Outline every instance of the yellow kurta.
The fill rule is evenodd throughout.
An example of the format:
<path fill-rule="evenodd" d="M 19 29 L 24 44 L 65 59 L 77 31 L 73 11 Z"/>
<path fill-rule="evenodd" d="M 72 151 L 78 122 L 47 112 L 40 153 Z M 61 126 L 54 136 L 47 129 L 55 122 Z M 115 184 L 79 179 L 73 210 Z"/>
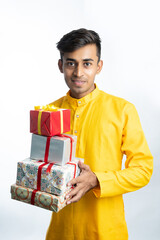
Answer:
<path fill-rule="evenodd" d="M 125 219 L 124 208 L 122 194 L 136 190 L 146 185 L 149 181 L 152 173 L 153 165 L 153 159 L 147 144 L 139 119 L 135 106 L 123 99 L 105 93 L 97 88 L 94 91 L 80 99 L 74 99 L 68 94 L 52 104 L 58 107 L 71 109 L 71 129 L 70 134 L 77 135 L 77 143 L 76 156 L 84 159 L 84 163 L 90 166 L 91 170 L 96 174 L 100 184 L 100 189 L 94 189 L 85 194 L 77 203 L 73 203 L 67 206 L 58 213 L 53 213 L 50 225 L 47 233 L 46 240 L 128 240 L 128 234 Z M 123 154 L 126 155 L 125 169 L 121 170 Z"/>

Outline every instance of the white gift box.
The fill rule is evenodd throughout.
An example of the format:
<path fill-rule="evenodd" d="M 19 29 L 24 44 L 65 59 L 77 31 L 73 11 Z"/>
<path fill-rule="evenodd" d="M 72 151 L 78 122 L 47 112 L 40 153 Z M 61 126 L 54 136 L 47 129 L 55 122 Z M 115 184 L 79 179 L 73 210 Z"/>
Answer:
<path fill-rule="evenodd" d="M 55 163 L 59 165 L 64 165 L 69 161 L 75 158 L 76 146 L 77 140 L 77 136 L 66 134 L 64 135 L 67 137 L 62 136 L 56 136 L 50 137 L 33 134 L 32 135 L 31 150 L 30 157 L 31 159 L 40 160 L 51 163 Z M 72 139 L 72 142 L 70 138 L 69 137 L 73 138 Z M 71 159 L 70 158 L 71 155 Z"/>
<path fill-rule="evenodd" d="M 39 183 L 39 190 L 45 192 L 50 193 L 56 195 L 61 195 L 68 189 L 67 184 L 72 179 L 77 177 L 80 173 L 80 169 L 78 166 L 78 162 L 80 159 L 83 163 L 85 161 L 84 160 L 80 158 L 76 158 L 72 161 L 69 162 L 63 166 L 58 166 L 60 165 L 54 164 L 50 169 L 48 173 L 47 170 L 50 165 L 51 164 L 47 164 L 43 166 L 39 177 L 38 171 L 39 167 L 45 163 L 34 160 L 28 158 L 24 160 L 17 163 L 17 175 L 16 184 L 20 186 L 29 188 L 34 189 L 38 189 L 38 181 Z"/>

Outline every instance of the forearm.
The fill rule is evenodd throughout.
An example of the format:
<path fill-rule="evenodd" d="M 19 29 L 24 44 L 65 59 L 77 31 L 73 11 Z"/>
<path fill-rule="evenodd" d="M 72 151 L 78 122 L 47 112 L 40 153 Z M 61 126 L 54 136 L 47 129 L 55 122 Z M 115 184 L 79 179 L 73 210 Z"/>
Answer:
<path fill-rule="evenodd" d="M 99 182 L 99 188 L 94 188 L 93 191 L 97 198 L 98 197 L 110 197 L 123 194 L 125 193 L 134 191 L 139 189 L 147 185 L 151 177 L 153 169 L 153 158 L 151 154 L 147 159 L 145 159 L 140 163 L 144 163 L 140 165 L 137 160 L 137 165 L 133 166 L 130 166 L 123 170 L 115 171 L 99 172 L 95 172 L 96 175 Z"/>

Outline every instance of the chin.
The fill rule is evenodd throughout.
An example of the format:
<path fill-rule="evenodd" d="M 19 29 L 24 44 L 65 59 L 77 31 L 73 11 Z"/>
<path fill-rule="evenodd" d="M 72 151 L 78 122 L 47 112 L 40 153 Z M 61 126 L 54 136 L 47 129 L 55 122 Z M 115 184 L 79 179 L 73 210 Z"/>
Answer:
<path fill-rule="evenodd" d="M 84 93 L 85 91 L 85 90 L 81 88 L 76 88 L 78 89 L 72 89 L 70 90 L 74 93 L 78 93 L 76 94 L 80 93 Z"/>

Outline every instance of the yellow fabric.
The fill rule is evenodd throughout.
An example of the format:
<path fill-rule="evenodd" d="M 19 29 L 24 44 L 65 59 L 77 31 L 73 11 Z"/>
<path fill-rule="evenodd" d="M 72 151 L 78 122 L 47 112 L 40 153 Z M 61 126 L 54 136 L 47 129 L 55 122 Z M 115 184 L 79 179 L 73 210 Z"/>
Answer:
<path fill-rule="evenodd" d="M 97 88 L 88 95 L 81 99 L 75 99 L 70 96 L 68 91 L 66 96 L 52 103 L 58 107 L 67 108 L 71 108 L 71 129 L 70 134 L 77 135 L 77 142 L 76 157 L 84 158 L 85 164 L 89 165 L 92 171 L 96 174 L 100 184 L 100 189 L 95 189 L 91 190 L 80 199 L 77 203 L 73 203 L 64 208 L 58 213 L 53 213 L 50 225 L 47 233 L 46 240 L 111 240 L 128 240 L 128 234 L 125 219 L 124 208 L 122 194 L 136 190 L 146 185 L 149 181 L 152 173 L 153 165 L 153 159 L 147 144 L 135 106 L 125 100 L 108 94 L 101 91 Z M 125 169 L 121 170 L 123 153 L 126 155 Z"/>

